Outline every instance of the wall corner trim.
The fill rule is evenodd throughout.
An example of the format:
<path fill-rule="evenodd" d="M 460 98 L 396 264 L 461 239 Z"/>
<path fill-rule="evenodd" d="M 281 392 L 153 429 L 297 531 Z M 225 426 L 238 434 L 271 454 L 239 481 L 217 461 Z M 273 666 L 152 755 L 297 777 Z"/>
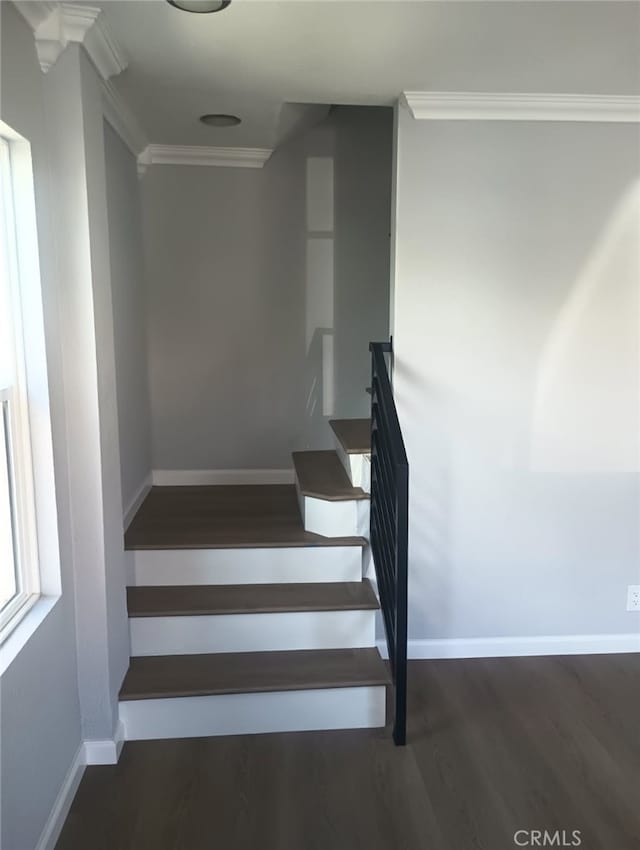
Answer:
<path fill-rule="evenodd" d="M 152 487 L 152 473 L 150 472 L 142 482 L 134 496 L 130 501 L 124 513 L 123 520 L 123 526 L 125 532 Z"/>
<path fill-rule="evenodd" d="M 408 639 L 408 659 L 449 659 L 561 655 L 635 653 L 640 652 L 640 633 L 622 633 L 618 634 L 508 636 L 461 638 Z M 386 642 L 379 639 L 376 644 L 383 657 L 388 657 Z"/>
<path fill-rule="evenodd" d="M 406 91 L 401 96 L 400 103 L 408 109 L 416 120 L 474 120 L 592 122 L 640 123 L 640 97 L 623 95 L 570 94 L 544 93 L 521 93 Z"/>
<path fill-rule="evenodd" d="M 83 745 L 84 751 L 84 763 L 87 765 L 100 765 L 117 764 L 120 755 L 125 741 L 125 732 L 123 724 L 119 720 L 113 739 L 93 740 L 85 740 Z"/>
<path fill-rule="evenodd" d="M 73 3 L 57 2 L 40 2 L 40 0 L 14 0 L 14 5 L 33 31 L 40 65 L 43 72 L 47 73 L 70 42 L 82 44 L 101 77 L 105 80 L 123 71 L 128 65 L 127 59 L 107 24 L 101 8 Z"/>
<path fill-rule="evenodd" d="M 177 146 L 154 144 L 150 144 L 141 153 L 138 158 L 139 169 L 144 169 L 151 165 L 173 165 L 262 168 L 273 153 L 273 149 L 238 147 Z"/>
<path fill-rule="evenodd" d="M 35 850 L 54 850 L 56 844 L 84 772 L 86 762 L 84 744 L 80 745 L 66 775 L 44 827 Z"/>

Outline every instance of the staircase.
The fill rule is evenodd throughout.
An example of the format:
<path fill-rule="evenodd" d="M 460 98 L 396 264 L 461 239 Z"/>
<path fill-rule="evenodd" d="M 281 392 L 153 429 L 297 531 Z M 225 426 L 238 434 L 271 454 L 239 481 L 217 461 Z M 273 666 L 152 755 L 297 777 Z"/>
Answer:
<path fill-rule="evenodd" d="M 153 487 L 124 536 L 126 548 L 134 551 L 134 585 L 127 590 L 132 658 L 119 695 L 119 709 L 127 740 L 189 737 L 284 731 L 371 727 L 384 726 L 388 672 L 375 646 L 376 593 L 364 575 L 369 519 L 369 420 L 339 420 L 331 422 L 337 450 L 294 453 L 295 485 Z"/>

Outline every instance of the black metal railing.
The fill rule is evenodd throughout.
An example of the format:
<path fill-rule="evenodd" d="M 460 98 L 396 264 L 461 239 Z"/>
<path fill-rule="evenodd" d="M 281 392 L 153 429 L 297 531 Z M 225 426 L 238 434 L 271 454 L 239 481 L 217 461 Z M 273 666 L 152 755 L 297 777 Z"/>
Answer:
<path fill-rule="evenodd" d="M 392 356 L 392 342 L 370 344 L 372 364 L 371 401 L 371 506 L 370 539 L 376 574 L 394 687 L 395 710 L 393 732 L 394 741 L 398 745 L 406 744 L 407 638 L 407 562 L 408 540 L 408 463 L 394 399 L 385 354 Z"/>

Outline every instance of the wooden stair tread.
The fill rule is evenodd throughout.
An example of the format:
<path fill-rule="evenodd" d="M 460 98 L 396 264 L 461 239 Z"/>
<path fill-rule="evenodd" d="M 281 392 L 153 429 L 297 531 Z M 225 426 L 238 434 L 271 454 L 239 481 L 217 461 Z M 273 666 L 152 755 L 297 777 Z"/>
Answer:
<path fill-rule="evenodd" d="M 343 448 L 347 454 L 369 454 L 371 450 L 371 420 L 367 418 L 365 419 L 352 419 L 330 420 L 329 424 Z"/>
<path fill-rule="evenodd" d="M 390 681 L 387 669 L 376 648 L 202 654 L 175 656 L 152 656 L 132 658 L 119 695 L 120 701 L 239 693 L 280 691 L 386 685 Z"/>
<path fill-rule="evenodd" d="M 367 541 L 360 537 L 326 537 L 305 531 L 302 521 L 294 485 L 219 485 L 215 486 L 178 486 L 152 487 L 125 533 L 125 549 L 275 548 L 339 546 L 365 546 Z"/>
<path fill-rule="evenodd" d="M 353 487 L 341 462 L 336 452 L 330 451 L 310 451 L 293 453 L 293 460 L 300 489 L 303 495 L 331 501 L 360 500 L 368 499 L 369 495 L 360 487 Z"/>
<path fill-rule="evenodd" d="M 359 582 L 254 584 L 205 586 L 140 586 L 127 588 L 127 604 L 130 617 L 152 617 L 290 612 L 330 611 L 378 609 L 378 602 L 369 581 Z"/>

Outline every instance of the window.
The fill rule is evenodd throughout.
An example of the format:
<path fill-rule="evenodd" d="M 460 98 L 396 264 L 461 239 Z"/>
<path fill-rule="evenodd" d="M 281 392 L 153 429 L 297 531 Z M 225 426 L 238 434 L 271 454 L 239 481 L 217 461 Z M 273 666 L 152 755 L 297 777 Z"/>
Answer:
<path fill-rule="evenodd" d="M 12 140 L 0 134 L 0 643 L 38 598 L 40 588 L 31 450 L 22 313 L 23 309 L 18 245 L 17 204 L 12 156 Z"/>

